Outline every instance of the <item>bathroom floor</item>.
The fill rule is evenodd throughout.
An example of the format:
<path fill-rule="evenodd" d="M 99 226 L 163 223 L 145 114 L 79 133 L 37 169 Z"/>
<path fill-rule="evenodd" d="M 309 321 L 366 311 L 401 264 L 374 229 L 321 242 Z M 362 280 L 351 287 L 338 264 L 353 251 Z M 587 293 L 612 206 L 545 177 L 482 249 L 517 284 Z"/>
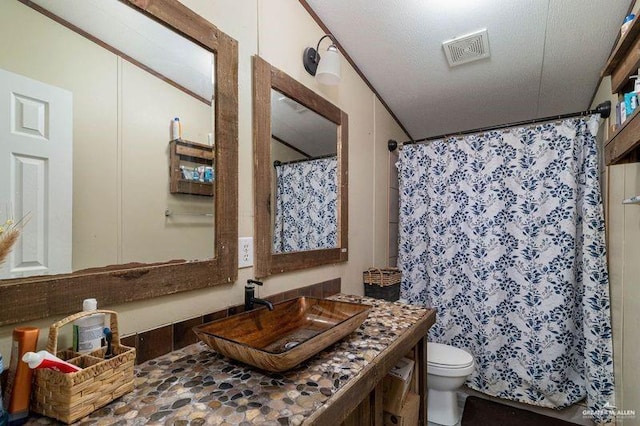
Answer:
<path fill-rule="evenodd" d="M 465 387 L 457 393 L 458 405 L 461 417 L 463 413 L 466 400 L 468 396 L 474 396 L 490 400 L 505 405 L 510 405 L 515 407 L 524 409 L 548 416 L 561 419 L 578 425 L 587 426 L 594 426 L 594 423 L 589 419 L 584 418 L 581 411 L 586 408 L 583 403 L 579 403 L 560 411 L 531 406 L 515 402 L 507 401 L 485 395 L 481 393 Z M 442 426 L 435 423 L 428 422 L 428 426 Z M 460 426 L 462 422 L 458 421 L 455 426 Z"/>

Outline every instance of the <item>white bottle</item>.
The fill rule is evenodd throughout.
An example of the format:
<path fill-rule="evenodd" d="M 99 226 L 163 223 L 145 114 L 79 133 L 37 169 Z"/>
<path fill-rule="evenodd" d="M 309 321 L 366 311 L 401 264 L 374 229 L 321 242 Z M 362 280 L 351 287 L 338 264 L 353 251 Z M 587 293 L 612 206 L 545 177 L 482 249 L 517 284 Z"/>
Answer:
<path fill-rule="evenodd" d="M 178 117 L 176 117 L 172 120 L 171 125 L 171 139 L 174 140 L 178 140 L 182 139 L 182 130 L 181 123 Z"/>
<path fill-rule="evenodd" d="M 95 350 L 101 348 L 104 327 L 105 315 L 99 312 L 98 314 L 87 316 L 74 321 L 73 326 L 73 347 L 75 352 L 90 352 Z M 97 300 L 92 298 L 83 300 L 83 311 L 95 311 L 97 308 Z"/>

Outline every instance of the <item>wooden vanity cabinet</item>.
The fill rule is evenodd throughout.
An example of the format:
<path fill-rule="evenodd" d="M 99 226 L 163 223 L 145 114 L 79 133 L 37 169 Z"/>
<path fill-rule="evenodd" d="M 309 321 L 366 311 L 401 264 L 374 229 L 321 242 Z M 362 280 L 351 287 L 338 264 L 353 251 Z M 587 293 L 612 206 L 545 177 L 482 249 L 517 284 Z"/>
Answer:
<path fill-rule="evenodd" d="M 380 426 L 384 425 L 383 404 L 383 391 L 382 380 L 378 380 L 374 388 L 364 400 L 354 409 L 342 423 L 342 426 Z M 409 389 L 420 397 L 419 420 L 420 425 L 427 425 L 427 377 L 426 364 L 427 360 L 426 355 L 426 338 L 423 338 L 409 353 L 403 355 L 412 359 L 416 362 Z"/>
<path fill-rule="evenodd" d="M 382 381 L 389 371 L 404 357 L 409 353 L 415 361 L 414 380 L 417 386 L 417 392 L 420 398 L 419 424 L 427 426 L 427 333 L 429 329 L 435 322 L 435 310 L 432 310 L 409 330 L 405 332 L 395 342 L 379 355 L 361 372 L 357 378 L 339 390 L 334 396 L 332 403 L 324 405 L 309 418 L 305 420 L 304 424 L 319 424 L 353 426 L 383 426 L 383 398 Z"/>

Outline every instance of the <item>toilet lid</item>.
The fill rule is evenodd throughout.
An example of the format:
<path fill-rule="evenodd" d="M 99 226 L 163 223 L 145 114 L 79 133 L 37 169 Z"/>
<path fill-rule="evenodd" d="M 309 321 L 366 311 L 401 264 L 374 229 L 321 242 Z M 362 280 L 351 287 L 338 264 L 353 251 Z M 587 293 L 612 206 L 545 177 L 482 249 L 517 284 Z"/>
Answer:
<path fill-rule="evenodd" d="M 461 368 L 469 366 L 473 364 L 473 358 L 469 353 L 464 350 L 448 345 L 437 343 L 427 342 L 427 360 L 428 364 L 452 368 Z"/>

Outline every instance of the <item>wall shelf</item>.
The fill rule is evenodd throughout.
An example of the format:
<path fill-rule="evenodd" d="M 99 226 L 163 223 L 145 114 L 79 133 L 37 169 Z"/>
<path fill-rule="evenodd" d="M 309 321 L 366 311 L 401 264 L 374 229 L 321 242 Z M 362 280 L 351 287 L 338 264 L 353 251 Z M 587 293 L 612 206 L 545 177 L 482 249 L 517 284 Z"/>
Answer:
<path fill-rule="evenodd" d="M 640 16 L 634 20 L 624 37 L 619 39 L 604 68 L 601 74 L 603 76 L 612 75 L 612 89 L 613 93 L 619 92 L 627 82 L 630 75 L 635 74 L 638 68 L 638 64 L 640 61 L 640 29 Z"/>
<path fill-rule="evenodd" d="M 634 20 L 624 37 L 620 38 L 608 60 L 602 72 L 602 77 L 611 75 L 612 93 L 620 94 L 629 91 L 630 81 L 630 76 L 636 73 L 640 64 L 640 16 Z M 605 145 L 605 164 L 610 165 L 636 161 L 640 152 L 640 118 L 638 118 L 640 108 L 637 108 L 609 138 Z"/>
<path fill-rule="evenodd" d="M 184 179 L 181 172 L 180 166 L 184 163 L 189 163 L 213 167 L 214 159 L 213 147 L 207 145 L 180 139 L 178 139 L 170 142 L 170 193 L 174 194 L 179 193 L 206 196 L 214 196 L 214 182 L 203 182 L 195 180 Z"/>
<path fill-rule="evenodd" d="M 605 145 L 605 164 L 608 165 L 623 163 L 626 158 L 640 147 L 640 118 L 638 118 L 640 112 L 640 108 L 637 108 L 630 117 L 628 117 L 625 121 L 608 140 Z"/>

